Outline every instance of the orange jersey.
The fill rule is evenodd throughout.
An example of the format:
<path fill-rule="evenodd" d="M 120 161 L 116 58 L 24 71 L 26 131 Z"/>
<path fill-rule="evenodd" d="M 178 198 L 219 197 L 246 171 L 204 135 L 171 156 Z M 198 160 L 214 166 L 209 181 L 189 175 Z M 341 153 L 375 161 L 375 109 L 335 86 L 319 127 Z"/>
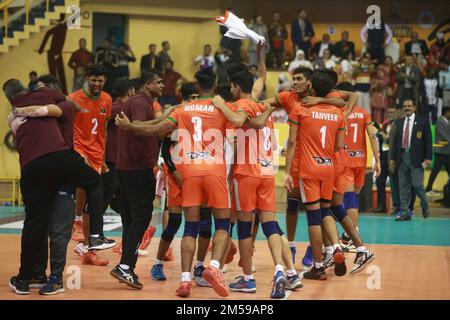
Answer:
<path fill-rule="evenodd" d="M 89 159 L 90 163 L 96 171 L 100 172 L 104 160 L 106 137 L 106 124 L 111 115 L 112 103 L 112 98 L 105 92 L 101 92 L 100 96 L 96 98 L 90 97 L 83 88 L 69 95 L 69 97 L 78 103 L 82 109 L 76 113 L 74 121 L 74 149 L 81 154 Z"/>
<path fill-rule="evenodd" d="M 152 105 L 155 113 L 159 111 L 163 112 L 162 111 L 162 107 L 160 103 L 156 100 L 154 100 Z"/>
<path fill-rule="evenodd" d="M 299 173 L 299 164 L 300 150 L 299 143 L 297 143 L 295 149 L 294 156 L 291 167 L 291 175 L 294 179 L 294 181 L 298 181 Z M 295 104 L 289 115 L 290 117 L 292 116 L 290 115 L 295 116 L 295 114 L 299 112 L 298 108 L 304 108 L 300 102 Z M 297 131 L 296 141 L 298 142 L 300 138 L 300 130 Z M 288 120 L 289 125 L 296 125 L 292 123 L 292 122 Z"/>
<path fill-rule="evenodd" d="M 281 107 L 286 110 L 287 114 L 289 115 L 292 111 L 294 108 L 295 104 L 301 102 L 301 99 L 295 91 L 283 91 L 275 95 L 275 99 L 277 103 L 278 106 Z"/>
<path fill-rule="evenodd" d="M 181 174 L 183 181 L 188 178 L 194 176 L 213 176 L 226 177 L 226 172 L 224 143 L 227 121 L 220 110 L 215 107 L 210 100 L 198 100 L 188 104 L 177 108 L 167 119 L 173 126 L 177 127 L 178 150 L 176 155 L 174 155 L 174 161 Z"/>
<path fill-rule="evenodd" d="M 344 141 L 347 147 L 347 153 L 349 157 L 348 167 L 366 167 L 367 160 L 366 135 L 366 126 L 372 123 L 370 115 L 365 109 L 356 106 L 353 110 L 349 115 L 346 122 L 346 133 Z"/>
<path fill-rule="evenodd" d="M 299 137 L 299 158 L 300 178 L 319 180 L 332 180 L 334 176 L 334 147 L 338 130 L 345 130 L 342 111 L 338 108 L 331 105 L 320 104 L 309 108 L 302 107 L 296 108 L 294 113 L 291 114 L 289 121 L 291 125 L 299 126 Z"/>
<path fill-rule="evenodd" d="M 347 166 L 349 160 L 347 152 L 343 149 L 342 149 L 335 153 L 335 157 L 336 163 L 339 163 L 340 165 Z M 343 96 L 337 90 L 333 90 L 325 97 L 330 98 L 338 98 L 343 99 Z M 346 120 L 347 119 L 344 119 L 344 124 Z"/>
<path fill-rule="evenodd" d="M 234 169 L 234 174 L 262 178 L 273 178 L 274 172 L 272 155 L 273 150 L 272 139 L 274 132 L 274 125 L 270 117 L 264 128 L 259 130 L 253 129 L 244 124 L 243 128 L 237 128 L 235 132 L 236 138 L 236 163 Z M 248 118 L 254 118 L 260 115 L 265 110 L 264 106 L 250 99 L 241 99 L 236 102 L 236 112 L 243 112 L 247 114 Z"/>

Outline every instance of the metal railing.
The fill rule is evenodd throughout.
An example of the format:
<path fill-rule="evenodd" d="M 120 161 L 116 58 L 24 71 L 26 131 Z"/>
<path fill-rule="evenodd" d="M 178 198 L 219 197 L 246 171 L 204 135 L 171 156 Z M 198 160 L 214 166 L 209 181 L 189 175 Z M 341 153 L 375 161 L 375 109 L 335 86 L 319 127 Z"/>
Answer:
<path fill-rule="evenodd" d="M 5 30 L 5 39 L 8 35 L 8 28 L 9 20 L 8 22 L 9 16 L 8 9 L 10 5 L 15 1 L 13 0 L 2 0 L 2 2 L 0 5 L 0 11 L 4 10 L 3 11 L 4 22 Z M 26 23 L 28 26 L 29 22 L 29 13 L 30 9 L 29 0 L 25 0 L 25 5 Z M 48 12 L 50 7 L 50 0 L 45 0 L 46 4 L 46 12 Z"/>

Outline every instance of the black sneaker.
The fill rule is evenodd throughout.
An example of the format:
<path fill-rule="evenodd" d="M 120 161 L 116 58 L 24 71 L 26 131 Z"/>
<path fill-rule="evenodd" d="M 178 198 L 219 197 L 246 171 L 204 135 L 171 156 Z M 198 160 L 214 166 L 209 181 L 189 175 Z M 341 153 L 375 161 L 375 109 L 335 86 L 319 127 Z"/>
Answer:
<path fill-rule="evenodd" d="M 45 286 L 44 286 L 40 289 L 39 294 L 44 295 L 54 295 L 60 293 L 64 293 L 65 291 L 62 280 L 63 279 L 59 276 L 51 275 L 48 281 Z"/>
<path fill-rule="evenodd" d="M 341 249 L 340 248 L 336 248 L 333 253 L 333 258 L 335 267 L 334 270 L 336 276 L 343 276 L 346 274 L 347 270 L 345 262 L 345 258 L 343 253 Z"/>
<path fill-rule="evenodd" d="M 428 209 L 424 209 L 426 210 L 422 210 L 423 218 L 426 219 L 428 218 L 430 214 L 430 210 Z"/>
<path fill-rule="evenodd" d="M 32 280 L 29 283 L 29 288 L 39 288 L 39 289 L 46 285 L 47 281 L 47 277 L 46 275 L 42 275 L 40 276 L 33 276 Z"/>
<path fill-rule="evenodd" d="M 375 259 L 375 255 L 370 251 L 368 250 L 364 252 L 360 252 L 355 256 L 354 265 L 351 271 L 350 270 L 350 274 L 356 274 L 361 272 L 367 267 L 369 263 Z"/>
<path fill-rule="evenodd" d="M 88 250 L 105 250 L 113 247 L 117 244 L 114 240 L 108 239 L 104 236 L 103 235 L 96 237 L 90 236 L 89 239 L 89 246 Z"/>
<path fill-rule="evenodd" d="M 13 289 L 14 292 L 19 295 L 27 295 L 31 294 L 30 290 L 29 289 L 29 281 L 21 279 L 20 279 L 16 276 L 14 276 L 10 279 L 9 284 L 10 288 Z"/>
<path fill-rule="evenodd" d="M 121 282 L 125 283 L 129 286 L 136 289 L 142 289 L 143 285 L 138 281 L 138 277 L 131 268 L 127 269 L 124 269 L 120 267 L 120 265 L 115 266 L 110 272 L 110 275 L 117 279 Z"/>
<path fill-rule="evenodd" d="M 327 276 L 325 272 L 325 268 L 324 267 L 318 268 L 315 267 L 315 264 L 311 269 L 311 270 L 304 273 L 303 276 L 304 279 L 317 280 L 327 280 Z"/>
<path fill-rule="evenodd" d="M 349 245 L 347 244 L 349 243 L 351 239 L 348 235 L 347 236 L 344 232 L 341 237 L 340 242 L 345 245 Z"/>

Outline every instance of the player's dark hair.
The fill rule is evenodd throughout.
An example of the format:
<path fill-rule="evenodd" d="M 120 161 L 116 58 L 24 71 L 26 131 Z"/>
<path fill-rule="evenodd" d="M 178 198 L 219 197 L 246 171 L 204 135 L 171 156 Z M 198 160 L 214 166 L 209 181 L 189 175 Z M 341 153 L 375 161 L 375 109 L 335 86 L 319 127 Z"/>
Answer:
<path fill-rule="evenodd" d="M 304 67 L 299 67 L 295 69 L 293 73 L 294 75 L 297 74 L 303 74 L 304 77 L 308 80 L 310 79 L 313 74 L 313 71 L 311 69 Z"/>
<path fill-rule="evenodd" d="M 87 74 L 88 77 L 93 76 L 106 76 L 106 71 L 104 67 L 102 65 L 98 64 L 93 64 L 88 67 Z"/>
<path fill-rule="evenodd" d="M 329 69 L 320 69 L 315 72 L 317 73 L 321 73 L 327 75 L 333 82 L 333 86 L 335 86 L 336 85 L 338 81 L 338 77 L 337 73 L 333 70 Z"/>
<path fill-rule="evenodd" d="M 24 92 L 27 90 L 26 89 L 23 85 L 20 80 L 16 79 L 9 79 L 4 83 L 2 88 L 5 95 L 9 101 L 13 101 L 11 100 L 19 93 Z"/>
<path fill-rule="evenodd" d="M 235 85 L 239 86 L 242 92 L 247 93 L 251 93 L 252 91 L 254 81 L 253 76 L 252 74 L 247 71 L 243 71 L 236 73 L 231 77 L 230 81 Z"/>
<path fill-rule="evenodd" d="M 239 72 L 244 71 L 248 71 L 248 69 L 246 65 L 241 62 L 233 62 L 229 64 L 227 68 L 227 74 L 229 79 L 231 79 L 232 75 Z"/>
<path fill-rule="evenodd" d="M 443 107 L 442 110 L 442 115 L 446 115 L 449 111 L 450 113 L 450 107 Z"/>
<path fill-rule="evenodd" d="M 221 83 L 219 83 L 216 87 L 215 93 L 218 95 L 219 95 L 227 102 L 231 102 L 234 100 L 231 91 L 231 86 L 229 83 L 223 82 Z"/>
<path fill-rule="evenodd" d="M 56 76 L 49 74 L 45 75 L 43 75 L 38 78 L 39 81 L 45 84 L 45 86 L 59 90 L 61 90 L 61 85 L 59 80 Z"/>
<path fill-rule="evenodd" d="M 140 81 L 140 85 L 139 88 L 141 88 L 144 84 L 148 82 L 152 82 L 156 76 L 162 78 L 162 76 L 160 72 L 158 70 L 154 69 L 151 69 L 147 70 L 143 70 L 141 73 Z"/>
<path fill-rule="evenodd" d="M 180 90 L 182 99 L 185 100 L 189 100 L 191 96 L 191 95 L 199 93 L 196 84 L 193 82 L 186 82 L 188 83 L 183 83 Z"/>
<path fill-rule="evenodd" d="M 29 74 L 29 76 L 33 76 L 37 77 L 37 72 L 35 71 L 31 71 Z"/>
<path fill-rule="evenodd" d="M 311 78 L 312 87 L 315 93 L 318 97 L 324 97 L 330 92 L 334 85 L 332 79 L 327 75 L 323 73 L 318 72 L 313 74 Z"/>
<path fill-rule="evenodd" d="M 350 92 L 354 92 L 355 90 L 354 86 L 349 82 L 342 82 L 335 86 L 335 89 L 338 90 L 346 91 Z"/>
<path fill-rule="evenodd" d="M 128 90 L 132 88 L 133 88 L 133 86 L 130 80 L 124 79 L 120 79 L 115 82 L 114 90 L 117 97 L 124 97 L 128 95 Z"/>
<path fill-rule="evenodd" d="M 195 73 L 195 78 L 199 87 L 200 88 L 206 90 L 212 89 L 214 86 L 216 79 L 216 75 L 213 71 L 212 68 L 205 68 Z"/>

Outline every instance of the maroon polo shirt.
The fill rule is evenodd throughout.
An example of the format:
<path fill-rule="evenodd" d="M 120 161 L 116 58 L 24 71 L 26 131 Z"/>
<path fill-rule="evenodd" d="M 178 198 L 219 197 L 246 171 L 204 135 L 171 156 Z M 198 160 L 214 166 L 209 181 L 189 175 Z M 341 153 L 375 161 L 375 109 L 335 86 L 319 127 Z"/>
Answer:
<path fill-rule="evenodd" d="M 106 162 L 116 163 L 117 159 L 117 133 L 118 129 L 115 123 L 115 117 L 123 110 L 125 105 L 119 97 L 113 102 L 110 120 L 108 123 L 106 144 L 105 159 Z"/>
<path fill-rule="evenodd" d="M 58 103 L 58 107 L 62 110 L 63 114 L 58 120 L 59 128 L 62 134 L 64 140 L 69 147 L 73 149 L 73 140 L 74 128 L 73 128 L 76 109 L 74 104 L 67 101 Z"/>
<path fill-rule="evenodd" d="M 118 132 L 117 161 L 116 165 L 118 170 L 131 170 L 152 169 L 157 162 L 159 151 L 158 136 L 150 136 L 136 135 L 129 131 L 119 129 Z M 152 98 L 140 90 L 136 95 L 132 97 L 125 103 L 124 112 L 131 121 L 146 121 L 154 119 L 155 115 L 152 104 Z"/>
<path fill-rule="evenodd" d="M 49 117 L 43 117 L 35 118 L 29 117 L 26 122 L 19 127 L 16 134 L 16 141 L 20 165 L 22 171 L 29 162 L 42 156 L 54 152 L 71 148 L 65 141 L 61 132 L 58 119 Z M 12 106 L 17 108 L 35 105 L 57 104 L 66 99 L 58 90 L 43 88 L 29 93 L 17 95 L 11 102 Z"/>

